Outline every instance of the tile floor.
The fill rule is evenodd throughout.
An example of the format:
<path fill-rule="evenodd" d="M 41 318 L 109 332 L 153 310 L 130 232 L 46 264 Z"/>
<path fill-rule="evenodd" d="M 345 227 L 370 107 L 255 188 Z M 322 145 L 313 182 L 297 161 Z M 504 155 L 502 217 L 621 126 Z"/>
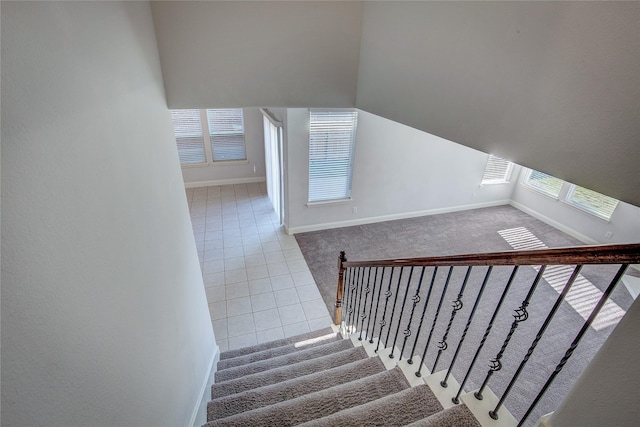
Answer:
<path fill-rule="evenodd" d="M 196 243 L 201 264 L 206 294 L 217 343 L 223 351 L 290 336 L 329 326 L 332 322 L 329 313 L 294 237 L 286 234 L 279 224 L 267 195 L 265 183 L 256 183 L 194 188 L 186 189 Z"/>

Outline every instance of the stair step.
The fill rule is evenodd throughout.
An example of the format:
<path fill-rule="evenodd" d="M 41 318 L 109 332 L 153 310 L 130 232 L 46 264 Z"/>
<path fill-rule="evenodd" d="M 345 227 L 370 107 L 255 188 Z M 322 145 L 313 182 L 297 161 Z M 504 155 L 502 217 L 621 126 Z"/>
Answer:
<path fill-rule="evenodd" d="M 267 407 L 249 411 L 207 423 L 206 427 L 235 426 L 292 426 L 337 412 L 373 401 L 408 388 L 409 385 L 400 369 L 395 367 L 394 369 L 369 376 L 364 378 L 275 404 Z"/>
<path fill-rule="evenodd" d="M 338 334 L 332 333 L 320 337 L 299 341 L 295 343 L 267 349 L 260 351 L 219 361 L 217 365 L 217 370 L 220 371 L 222 370 L 276 357 L 315 347 L 335 341 L 342 340 L 342 336 Z"/>
<path fill-rule="evenodd" d="M 290 337 L 255 345 L 233 350 L 229 350 L 221 353 L 220 360 L 228 359 L 256 352 L 259 352 L 267 349 L 296 343 L 296 342 L 318 337 L 334 333 L 333 329 L 330 327 L 329 327 Z"/>
<path fill-rule="evenodd" d="M 221 382 L 228 381 L 237 378 L 285 366 L 331 354 L 347 349 L 354 348 L 350 340 L 341 340 L 280 356 L 274 357 L 270 359 L 257 361 L 249 364 L 226 369 L 215 373 L 215 382 Z"/>
<path fill-rule="evenodd" d="M 454 406 L 434 414 L 422 420 L 410 424 L 406 427 L 482 427 L 465 404 Z"/>
<path fill-rule="evenodd" d="M 212 385 L 212 399 L 243 392 L 252 389 L 267 386 L 299 377 L 341 366 L 358 360 L 362 360 L 368 357 L 366 351 L 361 347 L 356 348 L 351 348 L 328 355 L 308 360 L 294 364 L 290 366 L 285 366 L 231 380 L 225 382 Z M 349 342 L 345 340 L 341 342 Z"/>
<path fill-rule="evenodd" d="M 377 358 L 368 358 L 328 370 L 307 375 L 279 383 L 212 400 L 208 403 L 207 412 L 207 420 L 210 421 L 231 416 L 237 414 L 281 402 L 352 381 L 385 371 L 385 365 Z"/>
<path fill-rule="evenodd" d="M 419 385 L 361 405 L 301 424 L 301 427 L 334 427 L 339 426 L 348 427 L 356 425 L 377 426 L 384 427 L 392 425 L 401 426 L 427 417 L 442 410 L 442 407 L 427 385 Z M 400 371 L 399 367 L 393 369 Z"/>

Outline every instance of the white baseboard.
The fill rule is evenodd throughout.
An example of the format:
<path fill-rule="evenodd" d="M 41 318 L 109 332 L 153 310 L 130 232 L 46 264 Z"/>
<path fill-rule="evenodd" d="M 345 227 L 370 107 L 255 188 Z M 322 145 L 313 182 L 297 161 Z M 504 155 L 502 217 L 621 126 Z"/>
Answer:
<path fill-rule="evenodd" d="M 265 177 L 250 177 L 246 178 L 240 178 L 226 179 L 203 181 L 193 181 L 184 183 L 185 188 L 192 188 L 212 186 L 231 185 L 235 184 L 258 183 L 267 181 Z"/>
<path fill-rule="evenodd" d="M 216 343 L 215 349 L 212 355 L 207 374 L 204 379 L 201 388 L 198 398 L 194 405 L 194 408 L 187 427 L 197 427 L 201 425 L 200 423 L 196 424 L 198 421 L 198 416 L 203 410 L 206 414 L 206 403 L 211 399 L 204 399 L 205 395 L 210 385 L 210 379 L 215 371 L 215 367 L 216 367 L 220 357 L 220 348 Z M 205 401 L 204 408 L 202 404 L 203 400 Z"/>
<path fill-rule="evenodd" d="M 580 233 L 573 229 L 538 212 L 516 201 L 510 200 L 509 203 L 512 206 L 549 225 L 581 241 L 587 244 L 596 245 L 601 243 L 591 238 Z"/>
<path fill-rule="evenodd" d="M 290 235 L 303 232 L 316 231 L 344 227 L 368 224 L 394 220 L 411 218 L 439 214 L 455 212 L 481 208 L 492 207 L 510 204 L 510 200 L 506 199 L 496 201 L 442 208 L 387 215 L 334 222 L 295 227 L 285 227 L 285 231 Z"/>

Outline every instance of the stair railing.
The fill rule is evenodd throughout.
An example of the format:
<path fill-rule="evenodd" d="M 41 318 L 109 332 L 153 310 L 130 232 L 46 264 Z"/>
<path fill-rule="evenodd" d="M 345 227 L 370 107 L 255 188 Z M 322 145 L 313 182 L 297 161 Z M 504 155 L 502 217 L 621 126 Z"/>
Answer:
<path fill-rule="evenodd" d="M 516 287 L 526 292 L 526 296 L 514 310 L 512 323 L 495 356 L 488 361 L 489 368 L 480 387 L 473 395 L 480 401 L 491 377 L 503 368 L 503 357 L 519 327 L 530 318 L 529 307 L 542 280 L 548 278 L 562 278 L 562 283 L 556 287 L 558 295 L 547 310 L 543 321 L 494 408 L 488 413 L 491 418 L 498 419 L 498 411 L 510 393 L 560 307 L 585 266 L 616 265 L 615 271 L 554 370 L 529 405 L 518 425 L 522 425 L 574 352 L 582 338 L 591 326 L 630 264 L 640 263 L 640 244 L 621 245 L 592 246 L 432 257 L 363 261 L 348 261 L 344 251 L 340 253 L 335 315 L 334 323 L 349 333 L 359 332 L 357 338 L 376 345 L 375 352 L 385 349 L 390 352 L 379 356 L 401 360 L 404 356 L 407 364 L 413 364 L 419 346 L 424 345 L 415 375 L 420 378 L 428 351 L 436 352 L 431 371 L 435 373 L 442 356 L 450 346 L 450 333 L 458 315 L 466 304 L 472 304 L 462 331 L 457 338 L 456 347 L 440 385 L 445 388 L 465 341 L 467 334 L 487 287 L 499 286 L 490 280 L 495 268 L 510 268 L 509 277 L 500 292 L 479 344 L 466 352 L 473 355 L 452 402 L 457 404 L 465 386 L 493 329 L 500 310 Z M 537 271 L 533 280 L 525 283 L 520 278 L 521 266 L 533 266 Z M 443 314 L 443 303 L 450 292 L 456 292 L 448 319 Z M 436 348 L 431 348 L 437 324 L 444 331 Z M 470 292 L 471 273 L 481 278 L 479 287 Z M 573 270 L 567 278 L 558 273 L 558 266 L 572 266 Z M 456 280 L 464 275 L 457 286 L 452 278 L 454 271 L 458 272 Z M 478 273 L 477 268 L 487 267 Z M 343 317 L 343 304 L 346 309 Z M 395 348 L 401 342 L 400 349 Z"/>

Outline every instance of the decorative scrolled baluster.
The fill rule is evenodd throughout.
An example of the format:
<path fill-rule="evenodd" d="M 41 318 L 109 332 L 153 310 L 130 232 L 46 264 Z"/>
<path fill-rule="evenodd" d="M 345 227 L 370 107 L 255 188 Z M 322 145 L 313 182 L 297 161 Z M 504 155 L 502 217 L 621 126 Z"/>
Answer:
<path fill-rule="evenodd" d="M 495 372 L 499 371 L 502 367 L 501 359 L 505 351 L 508 346 L 513 335 L 521 322 L 527 321 L 528 317 L 527 308 L 536 288 L 543 276 L 546 266 L 541 266 L 535 279 L 520 307 L 514 310 L 514 320 L 508 333 L 496 357 L 490 360 L 489 365 L 489 370 L 479 390 L 474 393 L 475 398 L 482 401 L 483 397 L 483 391 L 491 377 Z"/>
<path fill-rule="evenodd" d="M 410 269 L 409 277 L 406 284 L 405 295 L 404 295 L 397 326 L 393 342 L 391 347 L 392 349 L 391 353 L 389 354 L 389 358 L 394 358 L 394 352 L 400 328 L 408 295 L 409 295 L 409 288 L 414 269 L 413 265 Z M 398 289 L 400 286 L 398 284 Z M 392 316 L 393 319 L 393 313 Z"/>
<path fill-rule="evenodd" d="M 438 344 L 438 351 L 433 367 L 432 372 L 435 372 L 437 365 L 442 353 L 448 348 L 447 339 L 453 322 L 456 316 L 458 311 L 462 309 L 464 305 L 462 299 L 464 295 L 464 291 L 470 275 L 473 266 L 469 266 L 462 284 L 458 294 L 457 299 L 453 301 L 452 306 L 453 309 L 447 326 L 444 334 L 442 340 Z M 442 384 L 441 382 L 442 387 L 446 387 L 446 383 Z"/>
<path fill-rule="evenodd" d="M 361 305 L 361 315 L 360 313 L 361 322 L 360 331 L 358 339 L 360 341 L 362 341 L 362 334 L 364 327 L 364 322 L 367 317 L 366 312 L 368 298 L 371 288 L 370 284 L 371 274 L 371 266 L 368 270 L 367 280 L 365 285 L 363 298 L 364 302 Z"/>
<path fill-rule="evenodd" d="M 412 297 L 412 302 L 413 302 L 406 329 L 403 331 L 404 337 L 402 348 L 401 347 L 399 359 L 401 359 L 408 340 L 412 333 L 411 329 L 411 325 L 415 310 L 421 299 L 419 295 L 421 288 L 426 268 L 427 267 L 422 267 L 420 276 L 415 294 Z M 411 358 L 408 361 L 408 363 L 412 363 Z"/>
<path fill-rule="evenodd" d="M 582 267 L 577 265 L 551 310 L 545 319 L 536 336 L 526 353 L 523 359 L 496 406 L 489 414 L 492 419 L 498 419 L 498 411 L 515 383 L 521 372 L 524 368 L 555 314 L 560 305 L 566 296 L 579 273 Z"/>
<path fill-rule="evenodd" d="M 479 291 L 478 292 L 475 302 L 470 313 L 466 324 L 453 356 L 448 370 L 440 384 L 443 387 L 447 388 L 447 381 L 457 359 L 457 357 L 464 342 L 469 328 L 474 317 L 475 313 L 483 294 L 485 288 L 487 284 L 493 268 L 493 266 L 489 266 Z M 451 400 L 456 404 L 460 403 L 458 402 L 455 397 Z"/>
<path fill-rule="evenodd" d="M 589 328 L 617 285 L 627 269 L 628 264 L 622 264 L 620 268 L 595 306 L 587 319 L 560 361 L 533 401 L 520 421 L 517 427 L 521 427 L 548 388 L 563 368 L 577 347 L 580 341 Z"/>
<path fill-rule="evenodd" d="M 386 338 L 385 343 L 385 348 L 388 348 L 389 340 L 391 333 L 391 328 L 393 324 L 394 315 L 396 310 L 397 302 L 400 291 L 402 276 L 404 271 L 404 267 L 399 267 L 400 273 L 398 277 L 396 291 L 393 304 L 389 323 L 389 327 Z M 393 352 L 388 356 L 393 359 Z"/>
<path fill-rule="evenodd" d="M 494 322 L 501 307 L 512 284 L 519 268 L 519 266 L 514 266 L 510 277 L 504 289 L 483 336 L 469 367 L 456 395 L 452 400 L 454 403 L 458 404 L 460 396 L 473 368 L 482 349 L 492 329 Z"/>
<path fill-rule="evenodd" d="M 357 291 L 358 282 L 361 268 L 356 268 L 352 273 L 351 277 L 351 281 L 349 285 L 350 298 L 349 298 L 347 310 L 347 318 L 348 330 L 349 334 L 353 332 L 353 314 L 354 310 L 355 300 L 357 294 L 356 289 Z"/>
<path fill-rule="evenodd" d="M 453 270 L 454 266 L 451 266 L 448 273 L 441 295 L 432 324 L 428 337 L 428 338 L 423 351 L 421 360 L 424 362 L 429 345 L 438 319 L 441 308 L 443 303 Z M 418 371 L 414 374 L 418 377 L 421 377 L 421 373 L 422 367 L 425 363 L 420 363 Z"/>
<path fill-rule="evenodd" d="M 380 304 L 380 300 L 383 293 L 383 287 L 385 271 L 385 267 L 382 267 L 382 271 L 381 275 L 379 288 L 375 308 L 375 313 L 373 319 L 373 326 L 371 334 L 369 337 L 369 343 L 373 345 L 375 333 L 376 322 L 378 315 L 378 309 Z M 381 337 L 381 332 L 379 332 L 379 337 Z"/>
<path fill-rule="evenodd" d="M 420 334 L 425 316 L 426 312 L 430 299 L 431 294 L 437 273 L 439 267 L 435 266 L 433 272 L 432 277 L 423 308 L 422 314 L 414 341 L 414 343 L 411 352 L 407 361 L 408 365 L 413 363 L 413 358 Z"/>
<path fill-rule="evenodd" d="M 375 270 L 373 285 L 373 289 L 371 297 L 371 302 L 369 306 L 369 311 L 366 330 L 365 337 L 369 336 L 371 341 L 373 337 L 374 336 L 369 334 L 369 328 L 371 324 L 373 308 L 376 290 L 376 288 L 381 289 L 381 286 L 377 288 L 377 279 L 379 267 L 376 267 Z"/>
<path fill-rule="evenodd" d="M 375 352 L 378 352 L 382 336 L 382 333 L 386 324 L 386 315 L 389 298 L 394 294 L 391 289 L 393 278 L 395 268 L 392 267 L 387 289 L 384 294 L 385 298 L 384 308 L 383 312 L 382 317 L 379 323 L 380 325 L 379 338 L 376 347 Z"/>

